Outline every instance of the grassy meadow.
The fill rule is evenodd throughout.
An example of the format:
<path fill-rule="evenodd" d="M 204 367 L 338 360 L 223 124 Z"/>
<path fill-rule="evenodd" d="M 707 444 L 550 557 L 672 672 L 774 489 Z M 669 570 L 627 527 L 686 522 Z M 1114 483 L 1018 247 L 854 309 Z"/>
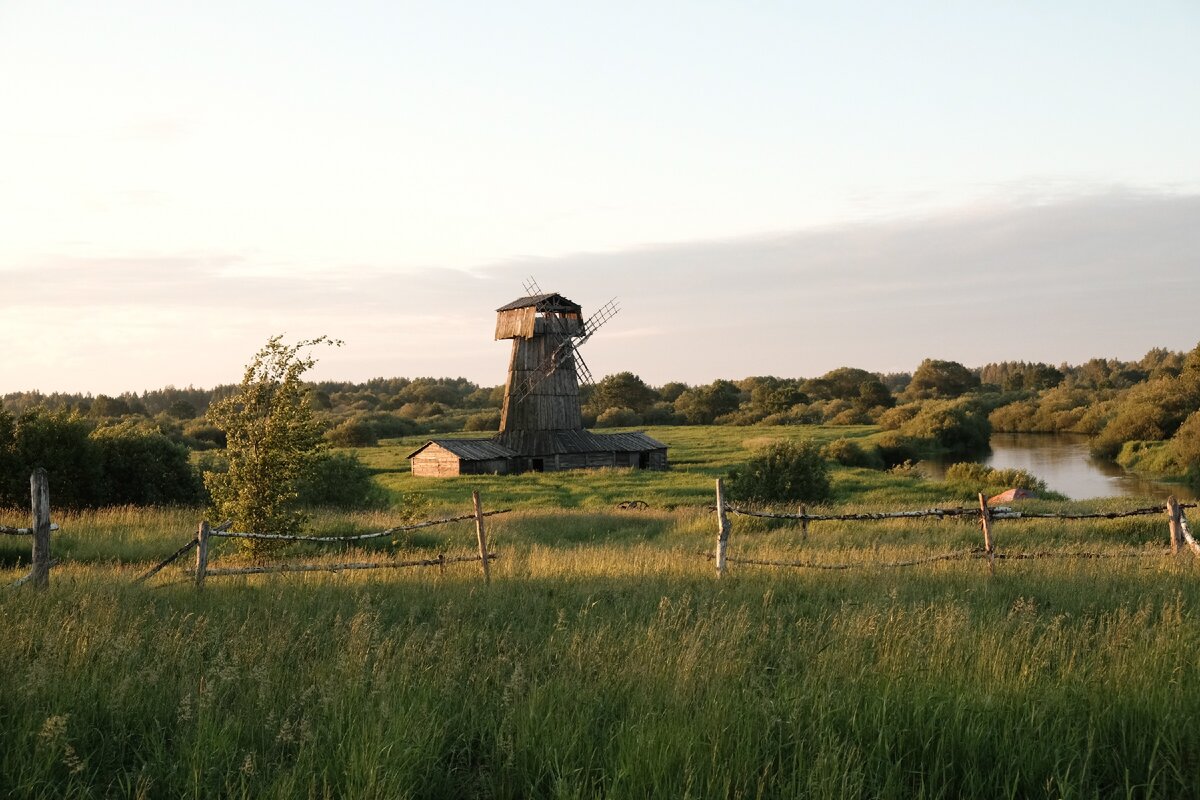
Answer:
<path fill-rule="evenodd" d="M 942 797 L 1200 797 L 1200 754 L 1190 728 L 1200 716 L 1200 570 L 1191 556 L 1171 558 L 1160 517 L 1080 522 L 1000 521 L 995 530 L 1001 552 L 1088 551 L 1113 558 L 1001 561 L 993 577 L 979 560 L 948 561 L 895 570 L 880 564 L 979 546 L 978 526 L 967 519 L 812 524 L 807 539 L 790 523 L 735 517 L 730 555 L 857 565 L 847 570 L 789 570 L 734 564 L 720 582 L 703 553 L 713 546 L 712 483 L 762 437 L 795 435 L 794 429 L 676 429 L 650 431 L 671 446 L 675 469 L 663 474 L 616 471 L 418 481 L 405 473 L 404 455 L 420 443 L 394 442 L 359 452 L 403 507 L 372 512 L 315 514 L 312 533 L 367 532 L 417 517 L 465 512 L 474 487 L 489 507 L 512 506 L 514 512 L 488 519 L 493 549 L 501 554 L 485 586 L 478 566 L 211 579 L 201 592 L 188 583 L 184 565 L 170 567 L 145 586 L 132 578 L 187 540 L 201 512 L 194 509 L 111 509 L 60 515 L 50 591 L 0 590 L 0 793 L 14 797 Z M 958 503 L 941 485 L 908 475 L 842 468 L 833 475 L 838 506 L 881 509 Z M 473 526 L 457 523 L 410 532 L 368 548 L 288 549 L 280 559 L 341 561 L 471 554 Z M 27 541 L 0 536 L 0 583 L 24 575 Z M 231 542 L 216 545 L 213 566 L 242 561 Z M 645 499 L 647 511 L 618 511 L 616 501 Z M 0 524 L 29 524 L 20 510 L 0 513 Z M 808 431 L 830 439 L 847 435 L 839 428 Z M 1132 507 L 1128 500 L 1072 507 Z"/>

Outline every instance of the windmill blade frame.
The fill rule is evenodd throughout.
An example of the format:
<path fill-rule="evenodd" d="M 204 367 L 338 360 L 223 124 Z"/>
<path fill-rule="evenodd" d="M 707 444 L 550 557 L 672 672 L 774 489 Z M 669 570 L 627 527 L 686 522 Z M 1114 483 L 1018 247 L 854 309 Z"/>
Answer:
<path fill-rule="evenodd" d="M 512 392 L 517 401 L 525 399 L 536 389 L 539 384 L 550 376 L 570 357 L 573 362 L 577 383 L 591 385 L 594 381 L 590 370 L 584 362 L 579 352 L 579 346 L 589 340 L 597 330 L 613 318 L 621 310 L 615 296 L 602 306 L 584 322 L 582 335 L 566 334 L 567 338 L 536 366 L 532 375 Z"/>

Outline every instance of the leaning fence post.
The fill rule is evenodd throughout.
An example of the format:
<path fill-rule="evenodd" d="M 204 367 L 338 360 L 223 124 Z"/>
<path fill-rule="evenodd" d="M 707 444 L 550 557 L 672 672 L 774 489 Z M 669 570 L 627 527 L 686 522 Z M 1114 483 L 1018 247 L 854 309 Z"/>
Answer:
<path fill-rule="evenodd" d="M 726 571 L 726 554 L 730 531 L 730 524 L 726 512 L 723 482 L 719 477 L 716 481 L 716 496 L 718 523 L 718 535 L 716 553 L 716 566 L 718 578 L 723 577 Z"/>
<path fill-rule="evenodd" d="M 806 513 L 806 508 L 804 504 L 800 504 L 799 509 L 799 513 L 802 539 L 807 541 L 808 531 L 808 521 Z"/>
<path fill-rule="evenodd" d="M 994 575 L 994 545 L 991 533 L 991 514 L 988 508 L 986 499 L 983 493 L 979 493 L 980 514 L 981 524 L 984 539 L 985 551 L 988 558 L 989 570 L 989 574 Z"/>
<path fill-rule="evenodd" d="M 476 527 L 480 556 L 485 583 L 490 583 L 490 574 L 487 547 L 487 543 L 484 519 L 479 492 L 473 490 L 472 495 L 476 523 Z"/>
<path fill-rule="evenodd" d="M 1191 533 L 1187 519 L 1182 506 L 1180 508 L 1180 531 L 1186 543 L 1191 549 L 1194 555 L 1200 556 L 1200 543 L 1197 542 Z"/>
<path fill-rule="evenodd" d="M 1167 498 L 1166 511 L 1168 518 L 1171 553 L 1174 555 L 1178 554 L 1179 548 L 1183 541 L 1182 528 L 1180 521 L 1182 513 L 1178 502 L 1175 497 L 1172 495 Z"/>
<path fill-rule="evenodd" d="M 195 581 L 197 587 L 203 587 L 205 582 L 208 558 L 208 550 L 210 531 L 209 523 L 205 520 L 200 523 L 197 534 L 196 574 Z"/>
<path fill-rule="evenodd" d="M 31 558 L 32 564 L 30 577 L 34 589 L 44 589 L 49 586 L 50 560 L 50 537 L 51 527 L 49 489 L 47 471 L 40 467 L 34 470 L 30 477 L 31 503 L 33 522 L 33 537 Z"/>

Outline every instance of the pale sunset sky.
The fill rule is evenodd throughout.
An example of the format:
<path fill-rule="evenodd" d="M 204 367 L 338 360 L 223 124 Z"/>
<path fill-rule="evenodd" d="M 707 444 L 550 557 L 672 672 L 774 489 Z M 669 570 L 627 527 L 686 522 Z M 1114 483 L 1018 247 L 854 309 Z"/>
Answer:
<path fill-rule="evenodd" d="M 596 376 L 630 369 L 652 384 L 762 375 L 813 376 L 844 364 L 881 372 L 913 369 L 921 359 L 1079 361 L 1095 356 L 1137 358 L 1154 346 L 1190 350 L 1200 337 L 1200 2 L 1175 2 L 519 2 L 71 2 L 0 0 L 0 390 L 104 392 L 237 382 L 246 361 L 271 335 L 340 337 L 345 347 L 322 352 L 313 378 L 464 376 L 487 386 L 503 383 L 509 344 L 492 341 L 495 308 L 523 294 L 527 276 L 592 310 L 617 295 L 623 310 L 583 350 Z"/>

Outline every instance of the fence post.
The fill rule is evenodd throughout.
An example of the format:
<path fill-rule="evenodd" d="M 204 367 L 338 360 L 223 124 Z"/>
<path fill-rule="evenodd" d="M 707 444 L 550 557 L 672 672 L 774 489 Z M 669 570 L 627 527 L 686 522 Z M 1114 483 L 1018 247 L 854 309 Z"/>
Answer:
<path fill-rule="evenodd" d="M 716 496 L 718 523 L 718 535 L 716 553 L 716 566 L 718 578 L 723 577 L 726 571 L 726 552 L 731 528 L 726 512 L 723 482 L 719 477 L 716 481 Z"/>
<path fill-rule="evenodd" d="M 994 545 L 991 532 L 991 515 L 987 505 L 987 501 L 983 493 L 979 493 L 978 497 L 980 506 L 980 517 L 984 540 L 985 550 L 988 558 L 989 570 L 989 574 L 994 575 Z"/>
<path fill-rule="evenodd" d="M 802 540 L 807 540 L 808 532 L 808 521 L 806 517 L 806 508 L 804 504 L 800 504 L 799 509 L 800 521 Z"/>
<path fill-rule="evenodd" d="M 195 580 L 196 586 L 201 588 L 204 586 L 207 569 L 210 526 L 206 519 L 200 523 L 198 527 L 197 538 L 196 573 Z"/>
<path fill-rule="evenodd" d="M 1191 534 L 1186 514 L 1181 506 L 1180 508 L 1180 531 L 1186 543 L 1191 549 L 1194 555 L 1200 556 L 1200 545 Z"/>
<path fill-rule="evenodd" d="M 487 547 L 487 543 L 484 519 L 479 492 L 473 490 L 472 495 L 476 525 L 477 536 L 480 556 L 485 583 L 490 583 L 490 574 Z"/>
<path fill-rule="evenodd" d="M 1178 554 L 1180 546 L 1183 540 L 1182 529 L 1180 522 L 1181 516 L 1181 510 L 1178 502 L 1175 497 L 1172 495 L 1167 498 L 1166 511 L 1168 518 L 1169 527 L 1170 545 L 1172 555 Z"/>
<path fill-rule="evenodd" d="M 50 537 L 51 527 L 48 477 L 45 469 L 40 467 L 34 470 L 30 477 L 31 500 L 33 527 L 30 580 L 35 589 L 44 589 L 49 586 L 50 570 Z"/>

